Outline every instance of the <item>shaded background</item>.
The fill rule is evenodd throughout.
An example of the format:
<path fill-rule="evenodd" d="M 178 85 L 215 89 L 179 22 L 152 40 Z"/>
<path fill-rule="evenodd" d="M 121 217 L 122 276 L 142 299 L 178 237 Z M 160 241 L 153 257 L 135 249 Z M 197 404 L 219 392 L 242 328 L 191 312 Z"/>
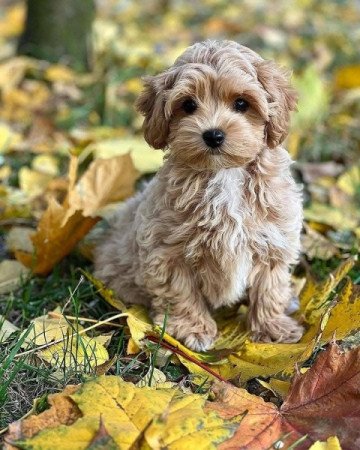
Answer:
<path fill-rule="evenodd" d="M 360 1 L 303 0 L 268 2 L 264 0 L 192 0 L 151 0 L 144 2 L 125 0 L 40 0 L 14 1 L 2 0 L 0 11 L 0 218 L 25 217 L 39 219 L 51 196 L 61 201 L 66 191 L 66 175 L 69 151 L 80 154 L 83 161 L 93 157 L 108 157 L 134 150 L 144 162 L 144 172 L 155 172 L 162 160 L 162 152 L 149 150 L 142 137 L 141 129 L 142 119 L 134 110 L 134 102 L 142 87 L 141 76 L 156 73 L 171 65 L 176 57 L 190 44 L 207 38 L 232 39 L 257 51 L 265 58 L 273 59 L 293 72 L 293 82 L 299 92 L 299 104 L 286 145 L 292 157 L 299 162 L 294 166 L 298 181 L 305 183 L 305 218 L 342 230 L 351 230 L 359 237 L 360 175 Z"/>
<path fill-rule="evenodd" d="M 107 125 L 123 128 L 124 133 L 138 133 L 141 121 L 133 110 L 133 102 L 141 88 L 140 75 L 157 72 L 170 65 L 187 46 L 196 41 L 208 38 L 233 39 L 256 50 L 265 58 L 272 58 L 294 71 L 294 83 L 300 91 L 299 112 L 293 122 L 293 131 L 288 146 L 293 156 L 312 160 L 336 159 L 341 161 L 355 158 L 359 147 L 360 126 L 359 122 L 360 36 L 360 1 L 305 0 L 268 2 L 263 0 L 206 1 L 161 0 L 141 2 L 125 0 L 98 0 L 94 6 L 91 0 L 72 1 L 30 0 L 31 10 L 30 26 L 20 38 L 26 15 L 24 2 L 4 1 L 0 11 L 0 59 L 5 60 L 12 57 L 17 50 L 80 70 L 89 69 L 93 76 L 93 80 L 75 79 L 75 85 L 92 89 L 91 93 L 84 91 L 81 100 L 69 104 L 69 111 L 62 107 L 60 120 L 67 126 Z M 13 120 L 13 116 L 8 113 L 2 118 Z"/>

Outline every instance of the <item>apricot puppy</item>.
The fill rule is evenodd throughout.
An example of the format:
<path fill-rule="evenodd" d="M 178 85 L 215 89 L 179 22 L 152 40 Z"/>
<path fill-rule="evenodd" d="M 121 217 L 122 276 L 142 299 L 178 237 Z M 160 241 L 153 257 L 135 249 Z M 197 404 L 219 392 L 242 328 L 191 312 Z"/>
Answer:
<path fill-rule="evenodd" d="M 297 342 L 302 334 L 302 327 L 284 313 L 291 298 L 289 266 L 296 262 L 299 253 L 302 218 L 301 194 L 290 173 L 291 158 L 281 144 L 287 134 L 290 113 L 296 107 L 296 95 L 290 86 L 286 75 L 272 62 L 264 60 L 251 50 L 232 41 L 206 41 L 189 47 L 168 70 L 158 75 L 145 78 L 145 88 L 137 102 L 137 108 L 144 116 L 144 132 L 146 141 L 155 149 L 166 149 L 165 164 L 144 190 L 121 207 L 113 218 L 109 234 L 96 250 L 95 273 L 126 302 L 148 304 L 154 322 L 161 325 L 167 311 L 167 331 L 193 350 L 203 351 L 212 346 L 217 333 L 216 324 L 210 312 L 221 306 L 229 306 L 239 301 L 248 289 L 249 301 L 248 324 L 254 339 L 264 341 Z"/>

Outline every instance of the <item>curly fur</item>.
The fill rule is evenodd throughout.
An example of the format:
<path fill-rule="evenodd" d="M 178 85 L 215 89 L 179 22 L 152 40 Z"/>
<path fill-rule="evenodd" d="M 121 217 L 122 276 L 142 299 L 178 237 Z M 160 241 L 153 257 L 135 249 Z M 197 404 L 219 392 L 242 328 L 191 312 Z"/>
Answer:
<path fill-rule="evenodd" d="M 291 297 L 289 266 L 297 261 L 300 244 L 299 239 L 302 221 L 301 194 L 290 173 L 290 156 L 280 145 L 287 133 L 290 113 L 296 106 L 296 97 L 284 73 L 271 62 L 265 61 L 253 51 L 230 41 L 207 41 L 188 48 L 166 72 L 145 79 L 145 88 L 137 102 L 138 109 L 144 116 L 144 134 L 147 142 L 155 148 L 167 149 L 165 164 L 143 191 L 122 206 L 112 220 L 110 234 L 96 249 L 95 274 L 129 303 L 141 303 L 149 306 L 154 322 L 161 325 L 168 310 L 167 331 L 195 350 L 206 350 L 212 345 L 217 333 L 216 325 L 210 313 L 213 309 L 238 302 L 248 289 L 249 301 L 248 324 L 255 340 L 294 342 L 301 337 L 302 327 L 284 313 Z M 226 137 L 219 154 L 211 154 L 202 138 L 202 132 L 213 127 L 224 130 Z M 233 101 L 240 96 L 249 102 L 251 108 L 243 114 L 233 110 Z M 185 98 L 195 99 L 199 108 L 192 114 L 187 114 L 180 108 Z"/>

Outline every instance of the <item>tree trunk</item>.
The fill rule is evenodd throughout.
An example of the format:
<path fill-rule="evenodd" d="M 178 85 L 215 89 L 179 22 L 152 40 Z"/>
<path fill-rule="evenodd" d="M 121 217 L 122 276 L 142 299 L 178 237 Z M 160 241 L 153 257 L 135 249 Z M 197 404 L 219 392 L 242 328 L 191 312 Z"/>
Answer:
<path fill-rule="evenodd" d="M 40 59 L 44 59 L 54 63 L 59 62 L 71 65 L 74 69 L 81 70 L 88 69 L 91 61 L 91 29 L 95 11 L 95 7 L 94 0 L 27 0 L 27 14 L 25 28 L 18 45 L 18 53 L 34 57 Z"/>

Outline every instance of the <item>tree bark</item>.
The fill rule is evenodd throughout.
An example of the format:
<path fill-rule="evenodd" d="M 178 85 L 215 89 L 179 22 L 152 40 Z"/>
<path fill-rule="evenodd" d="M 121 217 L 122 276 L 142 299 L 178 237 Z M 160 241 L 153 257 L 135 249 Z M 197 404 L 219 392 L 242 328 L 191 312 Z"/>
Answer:
<path fill-rule="evenodd" d="M 25 28 L 18 45 L 18 53 L 34 57 L 40 59 L 44 59 L 54 63 L 59 62 L 67 64 L 78 70 L 84 70 L 88 69 L 91 62 L 91 30 L 95 12 L 95 7 L 94 0 L 27 0 L 27 14 Z"/>

